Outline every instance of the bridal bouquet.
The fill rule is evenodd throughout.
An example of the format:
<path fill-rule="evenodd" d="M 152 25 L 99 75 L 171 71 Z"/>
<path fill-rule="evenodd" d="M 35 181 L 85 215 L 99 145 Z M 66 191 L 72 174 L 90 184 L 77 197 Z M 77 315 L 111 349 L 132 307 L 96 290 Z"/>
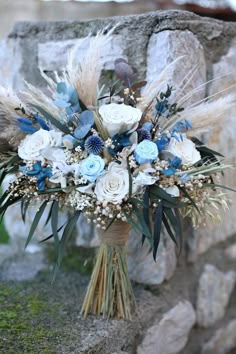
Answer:
<path fill-rule="evenodd" d="M 23 221 L 29 206 L 36 206 L 37 210 L 26 241 L 26 247 L 31 239 L 43 214 L 48 213 L 47 222 L 51 222 L 52 232 L 46 239 L 53 238 L 58 255 L 56 269 L 62 260 L 64 247 L 71 235 L 82 212 L 86 215 L 88 222 L 94 222 L 102 242 L 82 309 L 84 316 L 91 312 L 105 316 L 130 319 L 135 306 L 134 296 L 127 272 L 125 248 L 131 227 L 142 235 L 142 242 L 149 242 L 155 260 L 163 227 L 180 249 L 182 244 L 181 217 L 190 217 L 194 226 L 209 218 L 213 220 L 219 219 L 218 207 L 227 208 L 227 198 L 218 179 L 227 166 L 222 163 L 222 155 L 206 147 L 194 134 L 203 130 L 235 104 L 235 97 L 229 95 L 221 99 L 212 101 L 208 100 L 189 105 L 189 100 L 194 92 L 184 95 L 184 88 L 194 70 L 186 75 L 176 88 L 166 81 L 175 65 L 184 58 L 179 58 L 162 71 L 159 77 L 150 83 L 135 81 L 135 71 L 123 58 L 117 58 L 114 65 L 117 79 L 109 87 L 99 86 L 102 65 L 99 59 L 104 45 L 111 35 L 101 33 L 90 39 L 88 51 L 82 61 L 78 64 L 76 47 L 70 54 L 66 71 L 60 75 L 56 73 L 54 80 L 42 73 L 49 86 L 45 93 L 26 82 L 27 90 L 18 96 L 2 88 L 0 98 L 0 140 L 1 160 L 0 183 L 8 174 L 14 174 L 15 178 L 0 198 L 0 213 L 2 217 L 9 206 L 20 202 Z M 62 207 L 67 207 L 73 211 L 66 223 L 61 225 L 57 214 Z"/>

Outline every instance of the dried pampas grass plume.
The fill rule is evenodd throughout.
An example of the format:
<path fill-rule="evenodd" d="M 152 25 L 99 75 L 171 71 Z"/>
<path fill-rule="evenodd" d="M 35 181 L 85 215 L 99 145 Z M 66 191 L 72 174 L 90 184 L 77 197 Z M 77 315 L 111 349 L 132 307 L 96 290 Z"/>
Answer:
<path fill-rule="evenodd" d="M 7 89 L 1 86 L 0 89 L 0 153 L 9 151 L 17 149 L 20 142 L 24 137 L 25 135 L 19 131 L 16 116 L 25 116 L 21 111 L 16 111 L 15 108 L 22 106 L 22 103 L 18 96 L 10 89 Z"/>
<path fill-rule="evenodd" d="M 97 35 L 93 37 L 90 35 L 83 40 L 88 42 L 88 48 L 85 55 L 78 64 L 78 57 L 77 52 L 81 44 L 75 46 L 69 55 L 67 68 L 66 69 L 67 75 L 67 79 L 71 86 L 73 86 L 77 91 L 81 100 L 87 108 L 95 110 L 97 106 L 98 88 L 99 78 L 100 78 L 103 65 L 101 61 L 102 50 L 104 50 L 104 48 L 111 39 L 111 35 L 116 27 L 114 27 L 105 34 L 106 29 L 99 31 Z"/>
<path fill-rule="evenodd" d="M 25 84 L 27 89 L 21 92 L 21 94 L 25 102 L 29 105 L 35 105 L 39 106 L 43 109 L 49 113 L 56 119 L 60 121 L 61 119 L 61 112 L 59 108 L 53 103 L 52 98 L 47 96 L 43 91 L 39 89 L 25 81 Z"/>

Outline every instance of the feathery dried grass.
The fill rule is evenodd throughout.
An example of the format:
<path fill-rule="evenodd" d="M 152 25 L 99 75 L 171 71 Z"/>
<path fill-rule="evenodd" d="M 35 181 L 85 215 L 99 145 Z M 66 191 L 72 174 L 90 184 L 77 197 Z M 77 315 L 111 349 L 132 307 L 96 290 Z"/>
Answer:
<path fill-rule="evenodd" d="M 25 135 L 19 132 L 17 125 L 17 121 L 16 116 L 25 116 L 21 111 L 17 111 L 14 109 L 23 105 L 21 101 L 17 95 L 11 89 L 7 89 L 4 87 L 0 87 L 0 153 L 3 151 L 7 151 L 12 149 L 16 149 Z"/>
<path fill-rule="evenodd" d="M 147 106 L 151 108 L 153 100 L 154 100 L 158 93 L 165 89 L 175 68 L 176 64 L 185 56 L 181 56 L 168 65 L 166 67 L 160 74 L 158 78 L 146 84 L 142 91 L 142 98 L 138 104 L 137 106 L 142 112 L 146 110 Z"/>
<path fill-rule="evenodd" d="M 59 108 L 55 105 L 53 103 L 52 99 L 45 94 L 39 89 L 32 85 L 27 82 L 25 82 L 27 89 L 21 93 L 23 97 L 25 102 L 29 105 L 37 105 L 48 112 L 49 113 L 56 119 L 60 121 L 61 119 L 61 112 Z"/>
<path fill-rule="evenodd" d="M 67 75 L 67 80 L 77 91 L 81 100 L 87 108 L 95 110 L 97 106 L 98 89 L 98 85 L 102 69 L 102 63 L 100 59 L 105 46 L 111 39 L 111 35 L 115 28 L 113 28 L 104 36 L 104 30 L 99 32 L 95 37 L 89 36 L 84 39 L 86 42 L 89 38 L 88 48 L 84 57 L 83 60 L 78 63 L 77 51 L 81 44 L 77 46 L 75 46 L 69 55 L 67 69 L 66 67 Z"/>

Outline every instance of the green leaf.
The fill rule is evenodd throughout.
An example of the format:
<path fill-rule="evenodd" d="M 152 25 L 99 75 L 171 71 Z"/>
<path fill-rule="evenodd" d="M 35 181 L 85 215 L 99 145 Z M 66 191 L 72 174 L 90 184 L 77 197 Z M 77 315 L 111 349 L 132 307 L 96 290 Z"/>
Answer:
<path fill-rule="evenodd" d="M 214 157 L 215 155 L 217 156 L 224 157 L 224 155 L 205 146 L 199 146 L 195 147 L 201 152 L 203 152 L 209 155 L 210 158 L 213 154 Z"/>
<path fill-rule="evenodd" d="M 155 262 L 156 260 L 156 256 L 158 248 L 160 241 L 161 229 L 162 221 L 163 209 L 162 202 L 160 202 L 157 207 L 155 213 L 154 222 L 154 226 L 153 245 L 153 256 Z"/>
<path fill-rule="evenodd" d="M 162 220 L 167 232 L 168 232 L 169 235 L 173 242 L 177 245 L 177 243 L 174 233 L 173 233 L 171 228 L 166 217 L 164 213 L 163 212 Z"/>
<path fill-rule="evenodd" d="M 172 197 L 163 189 L 157 186 L 153 186 L 153 184 L 150 188 L 150 194 L 151 194 L 158 198 L 162 200 L 164 200 L 172 204 L 173 205 L 178 205 L 178 200 Z"/>
<path fill-rule="evenodd" d="M 25 245 L 25 249 L 27 247 L 32 238 L 35 231 L 42 216 L 47 205 L 47 201 L 44 201 L 41 205 L 39 209 L 36 213 L 30 229 Z"/>
<path fill-rule="evenodd" d="M 70 134 L 71 136 L 71 132 L 68 127 L 64 124 L 63 124 L 55 118 L 52 115 L 42 108 L 40 106 L 32 104 L 31 106 L 35 108 L 46 120 L 50 121 L 52 125 L 53 125 L 60 130 L 60 131 L 65 133 L 66 134 Z"/>
<path fill-rule="evenodd" d="M 184 187 L 182 187 L 178 186 L 178 187 L 182 192 L 189 200 L 194 207 L 198 212 L 200 215 L 201 213 L 198 207 L 193 199 L 189 194 Z"/>
<path fill-rule="evenodd" d="M 214 184 L 204 183 L 203 186 L 204 188 L 208 187 L 207 188 L 209 187 L 214 188 L 221 188 L 235 192 L 236 192 L 236 190 L 230 187 L 228 187 L 226 186 L 213 183 Z"/>
<path fill-rule="evenodd" d="M 60 267 L 64 251 L 65 246 L 67 242 L 70 238 L 76 226 L 76 224 L 81 213 L 80 211 L 76 211 L 72 217 L 71 217 L 66 226 L 63 232 L 61 239 L 59 243 L 59 250 L 57 262 L 58 267 Z"/>
<path fill-rule="evenodd" d="M 129 176 L 129 198 L 131 198 L 132 194 L 132 176 L 129 163 L 129 157 L 127 157 L 127 168 Z"/>
<path fill-rule="evenodd" d="M 144 219 L 143 214 L 136 206 L 135 208 L 134 206 L 133 211 L 137 218 L 137 221 L 141 226 L 142 235 L 143 233 L 147 238 L 150 244 L 151 248 L 153 247 L 153 241 L 151 233 Z"/>
<path fill-rule="evenodd" d="M 176 216 L 170 208 L 163 208 L 163 210 L 166 216 L 169 220 L 175 233 L 176 237 L 179 241 L 179 248 L 181 252 L 182 242 L 182 234 L 180 221 L 178 216 Z M 177 210 L 176 208 L 175 210 Z"/>
<path fill-rule="evenodd" d="M 177 232 L 176 231 L 179 241 L 179 254 L 181 254 L 183 245 L 183 239 L 182 232 L 181 221 L 180 217 L 179 210 L 175 209 L 175 214 L 177 222 L 176 230 Z"/>
<path fill-rule="evenodd" d="M 150 214 L 149 207 L 149 187 L 147 186 L 144 193 L 143 200 L 143 214 L 144 220 L 149 230 L 150 230 L 150 219 L 149 212 Z M 145 235 L 143 232 L 142 239 L 142 244 L 144 243 L 145 239 Z"/>

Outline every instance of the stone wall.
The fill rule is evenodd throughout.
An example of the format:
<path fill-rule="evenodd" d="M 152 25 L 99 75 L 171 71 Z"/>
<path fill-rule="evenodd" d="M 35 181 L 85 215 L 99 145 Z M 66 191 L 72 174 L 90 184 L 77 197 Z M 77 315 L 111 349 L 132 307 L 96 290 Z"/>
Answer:
<path fill-rule="evenodd" d="M 205 354 L 230 353 L 236 346 L 236 314 L 235 291 L 236 271 L 235 267 L 236 251 L 235 195 L 231 192 L 233 207 L 222 216 L 222 224 L 202 227 L 193 231 L 191 225 L 185 224 L 186 241 L 183 253 L 179 258 L 172 242 L 164 235 L 158 251 L 157 262 L 154 264 L 147 246 L 141 247 L 139 235 L 132 234 L 128 246 L 128 260 L 130 276 L 136 283 L 145 284 L 134 286 L 141 316 L 133 324 L 111 321 L 108 331 L 107 322 L 95 319 L 90 334 L 95 341 L 83 340 L 79 343 L 80 351 L 70 351 L 70 346 L 65 341 L 62 352 L 97 353 L 108 353 L 169 354 L 173 353 L 190 354 Z M 208 80 L 219 78 L 205 86 L 193 97 L 194 102 L 200 100 L 207 94 L 214 94 L 236 83 L 235 61 L 236 57 L 236 24 L 199 17 L 187 12 L 170 11 L 150 13 L 145 15 L 78 22 L 17 23 L 5 42 L 1 42 L 0 55 L 0 81 L 9 83 L 19 90 L 24 87 L 24 79 L 40 87 L 46 87 L 39 73 L 39 67 L 48 72 L 62 69 L 65 64 L 67 50 L 89 33 L 94 33 L 105 26 L 117 24 L 110 47 L 105 49 L 103 57 L 104 70 L 113 70 L 112 62 L 117 56 L 127 58 L 131 64 L 139 69 L 139 76 L 151 80 L 154 76 L 158 76 L 164 66 L 179 56 L 185 56 L 171 76 L 172 83 L 176 85 L 189 69 L 196 65 L 197 71 L 191 82 L 186 86 L 186 92 L 203 84 Z M 234 116 L 235 112 L 230 112 L 220 121 L 216 121 L 210 132 L 203 136 L 210 146 L 222 152 L 229 157 L 228 161 L 236 166 L 236 125 Z M 0 246 L 0 252 L 6 257 L 1 266 L 2 274 L 0 278 L 6 282 L 10 280 L 23 280 L 14 274 L 14 269 L 27 268 L 22 259 L 10 261 L 8 251 L 14 259 L 17 249 L 6 246 Z M 236 188 L 235 171 L 233 170 L 224 175 L 224 183 Z M 80 235 L 77 244 L 90 245 L 91 241 Z M 26 272 L 26 278 L 34 282 L 35 274 Z M 12 212 L 5 222 L 11 225 L 14 219 Z M 120 330 L 123 334 L 111 344 L 110 337 L 116 337 Z M 79 316 L 76 323 L 87 333 Z M 39 249 L 28 249 L 29 253 L 41 254 Z M 38 269 L 41 269 L 42 260 L 39 256 Z M 28 264 L 32 267 L 36 258 Z M 97 328 L 101 331 L 95 334 Z"/>

